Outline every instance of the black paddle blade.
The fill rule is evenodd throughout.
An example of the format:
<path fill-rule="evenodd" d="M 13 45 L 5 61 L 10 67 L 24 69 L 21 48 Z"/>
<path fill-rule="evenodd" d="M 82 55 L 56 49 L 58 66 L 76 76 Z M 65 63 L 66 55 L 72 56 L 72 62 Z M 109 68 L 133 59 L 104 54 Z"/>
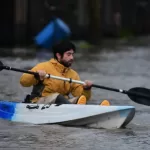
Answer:
<path fill-rule="evenodd" d="M 0 60 L 0 71 L 4 70 L 3 69 L 3 64 Z"/>
<path fill-rule="evenodd" d="M 132 99 L 134 102 L 145 105 L 150 106 L 150 89 L 145 88 L 141 87 L 134 87 L 136 88 L 131 88 L 127 93 L 130 99 Z"/>

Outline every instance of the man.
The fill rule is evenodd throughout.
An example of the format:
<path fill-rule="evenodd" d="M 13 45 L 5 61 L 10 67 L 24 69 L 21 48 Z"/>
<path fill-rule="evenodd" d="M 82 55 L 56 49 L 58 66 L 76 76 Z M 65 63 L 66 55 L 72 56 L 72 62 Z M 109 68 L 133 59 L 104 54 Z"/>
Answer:
<path fill-rule="evenodd" d="M 92 82 L 87 80 L 85 81 L 85 85 L 83 85 L 75 83 L 70 83 L 68 82 L 55 79 L 49 79 L 45 78 L 46 73 L 47 74 L 51 74 L 57 76 L 74 79 L 75 80 L 80 80 L 80 78 L 78 74 L 75 70 L 71 69 L 71 66 L 74 60 L 74 54 L 76 51 L 75 45 L 69 41 L 63 41 L 58 44 L 54 46 L 53 45 L 53 50 L 54 58 L 50 59 L 49 61 L 40 63 L 31 69 L 31 71 L 37 72 L 40 76 L 36 77 L 32 75 L 24 73 L 21 77 L 20 80 L 20 84 L 25 87 L 28 87 L 33 86 L 33 88 L 32 92 L 30 96 L 30 99 L 32 103 L 42 103 L 46 104 L 50 103 L 63 104 L 86 104 L 87 100 L 89 100 L 91 96 L 91 92 Z M 73 98 L 70 98 L 70 94 L 72 94 Z"/>

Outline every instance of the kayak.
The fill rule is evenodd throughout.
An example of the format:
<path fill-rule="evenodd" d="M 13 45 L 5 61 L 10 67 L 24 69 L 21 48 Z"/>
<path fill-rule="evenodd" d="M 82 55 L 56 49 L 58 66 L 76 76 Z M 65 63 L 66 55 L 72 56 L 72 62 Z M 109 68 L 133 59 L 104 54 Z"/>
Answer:
<path fill-rule="evenodd" d="M 9 120 L 15 122 L 34 124 L 40 125 L 43 124 L 56 124 L 68 126 L 82 126 L 98 128 L 113 129 L 125 127 L 128 123 L 129 124 L 134 117 L 135 113 L 135 107 L 133 106 L 106 106 L 92 105 L 88 104 L 88 105 L 66 104 L 56 105 L 58 104 L 37 104 L 25 103 L 13 102 L 1 100 L 0 103 L 0 118 L 2 119 Z"/>

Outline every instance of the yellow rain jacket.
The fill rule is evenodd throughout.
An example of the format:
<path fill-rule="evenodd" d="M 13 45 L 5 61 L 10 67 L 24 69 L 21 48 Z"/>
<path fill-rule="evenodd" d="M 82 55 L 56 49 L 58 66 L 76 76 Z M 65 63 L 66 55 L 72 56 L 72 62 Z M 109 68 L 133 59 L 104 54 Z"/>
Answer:
<path fill-rule="evenodd" d="M 90 99 L 91 95 L 91 90 L 84 90 L 82 85 L 80 84 L 74 83 L 70 83 L 66 81 L 58 80 L 56 79 L 46 78 L 43 82 L 42 84 L 44 85 L 41 91 L 41 95 L 34 98 L 34 102 L 39 101 L 37 100 L 41 97 L 49 96 L 50 94 L 59 93 L 63 95 L 68 98 L 70 93 L 75 97 L 82 95 L 85 95 L 88 101 Z M 37 64 L 36 66 L 31 69 L 31 71 L 37 72 L 39 70 L 45 70 L 46 72 L 47 73 L 53 75 L 67 78 L 71 78 L 75 80 L 80 80 L 80 78 L 77 72 L 70 68 L 65 67 L 61 64 L 55 59 L 51 59 L 51 60 Z M 38 85 L 39 80 L 38 80 L 32 75 L 25 73 L 21 76 L 20 80 L 20 84 L 25 87 L 35 86 Z"/>

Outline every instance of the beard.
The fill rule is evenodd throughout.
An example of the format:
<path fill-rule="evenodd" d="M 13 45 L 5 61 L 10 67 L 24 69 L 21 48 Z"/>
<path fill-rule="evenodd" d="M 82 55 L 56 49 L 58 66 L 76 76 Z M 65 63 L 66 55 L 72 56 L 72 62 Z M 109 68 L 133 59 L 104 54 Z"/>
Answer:
<path fill-rule="evenodd" d="M 71 66 L 73 62 L 73 60 L 65 61 L 66 60 L 61 60 L 60 63 L 66 67 L 71 67 Z"/>

